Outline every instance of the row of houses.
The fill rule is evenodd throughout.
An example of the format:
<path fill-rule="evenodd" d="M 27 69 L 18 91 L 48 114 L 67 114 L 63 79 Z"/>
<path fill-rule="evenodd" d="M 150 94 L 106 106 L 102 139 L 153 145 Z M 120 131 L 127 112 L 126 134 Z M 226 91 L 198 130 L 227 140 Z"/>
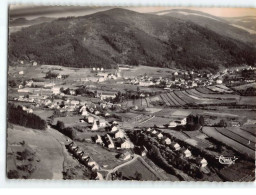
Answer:
<path fill-rule="evenodd" d="M 98 163 L 95 161 L 87 154 L 82 150 L 73 142 L 69 143 L 67 143 L 66 146 L 69 152 L 81 163 L 90 169 L 92 170 L 90 171 L 96 172 L 96 176 L 95 179 L 98 180 L 104 180 L 103 175 L 98 171 L 100 171 L 100 167 Z"/>
<path fill-rule="evenodd" d="M 192 156 L 192 152 L 187 148 L 183 147 L 181 147 L 179 143 L 175 142 L 168 137 L 164 136 L 161 131 L 155 129 L 149 128 L 145 130 L 146 133 L 156 138 L 160 141 L 162 141 L 166 146 L 170 147 L 173 151 L 178 152 L 179 152 L 181 158 L 186 158 L 190 159 L 195 158 Z M 205 158 L 197 157 L 196 159 L 195 157 L 197 164 L 201 167 L 206 167 L 208 163 L 206 159 Z"/>

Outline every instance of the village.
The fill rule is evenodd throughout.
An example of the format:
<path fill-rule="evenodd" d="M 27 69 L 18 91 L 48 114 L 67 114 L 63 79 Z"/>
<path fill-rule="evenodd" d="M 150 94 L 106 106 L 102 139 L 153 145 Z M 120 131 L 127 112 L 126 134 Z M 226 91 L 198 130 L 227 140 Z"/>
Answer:
<path fill-rule="evenodd" d="M 221 180 L 220 173 L 216 172 L 216 164 L 212 162 L 214 156 L 219 155 L 219 151 L 215 148 L 216 141 L 209 141 L 210 135 L 204 132 L 205 123 L 208 127 L 217 128 L 239 127 L 253 120 L 246 117 L 234 116 L 229 118 L 221 117 L 218 113 L 219 107 L 228 106 L 233 109 L 240 109 L 247 105 L 246 97 L 241 97 L 237 86 L 255 84 L 255 80 L 252 76 L 247 79 L 242 79 L 246 70 L 248 74 L 255 74 L 255 68 L 244 66 L 234 69 L 226 69 L 215 74 L 203 72 L 157 69 L 151 75 L 146 72 L 144 67 L 133 67 L 126 65 L 119 65 L 117 69 L 106 69 L 99 67 L 82 69 L 45 65 L 40 66 L 35 62 L 28 65 L 21 61 L 19 67 L 10 67 L 9 76 L 8 102 L 21 107 L 24 112 L 38 116 L 47 122 L 47 128 L 58 131 L 68 138 L 65 144 L 67 150 L 78 162 L 92 171 L 93 179 L 103 180 L 122 179 L 148 179 L 161 180 L 165 177 L 170 180 L 169 173 L 176 180 L 188 180 L 195 179 L 212 180 L 216 179 Z M 130 176 L 124 168 L 132 165 L 145 168 Z M 154 165 L 147 174 L 143 175 L 143 171 L 150 163 Z M 99 153 L 95 154 L 94 150 L 101 151 L 106 160 L 98 157 Z M 197 139 L 190 135 L 192 130 L 196 132 Z M 243 155 L 251 155 L 251 151 L 242 151 Z M 28 71 L 31 66 L 34 70 L 33 76 Z M 162 162 L 152 156 L 161 156 Z M 158 169 L 163 169 L 165 173 L 161 175 Z M 143 137 L 141 141 L 136 140 L 136 137 Z M 212 149 L 205 147 L 206 143 L 210 145 Z M 249 109 L 255 109 L 254 103 Z M 173 159 L 180 159 L 180 164 Z M 213 111 L 209 114 L 209 106 Z M 221 143 L 225 149 L 225 141 Z"/>

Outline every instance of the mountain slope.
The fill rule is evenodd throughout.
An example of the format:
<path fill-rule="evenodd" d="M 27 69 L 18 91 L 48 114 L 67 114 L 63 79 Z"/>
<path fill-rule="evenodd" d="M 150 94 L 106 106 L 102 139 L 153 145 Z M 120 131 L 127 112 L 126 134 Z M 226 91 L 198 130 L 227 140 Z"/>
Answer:
<path fill-rule="evenodd" d="M 168 16 L 160 16 L 149 14 L 143 14 L 118 8 L 77 18 L 71 17 L 58 19 L 48 23 L 31 26 L 11 35 L 9 41 L 9 61 L 14 62 L 20 59 L 27 60 L 35 60 L 42 64 L 54 64 L 66 66 L 83 67 L 90 67 L 94 66 L 107 67 L 112 67 L 119 63 L 134 65 L 143 64 L 141 65 L 190 69 L 205 69 L 210 71 L 214 71 L 221 67 L 226 67 L 244 63 L 251 64 L 255 63 L 255 49 L 247 44 L 220 35 L 212 31 L 190 22 Z"/>
<path fill-rule="evenodd" d="M 235 22 L 235 18 L 221 18 L 213 16 L 209 14 L 198 11 L 193 10 L 179 9 L 168 10 L 170 11 L 158 12 L 154 14 L 161 15 L 169 16 L 173 17 L 187 21 L 189 21 L 201 26 L 209 29 L 223 36 L 230 37 L 230 38 L 238 40 L 248 44 L 254 44 L 255 47 L 256 45 L 256 35 L 247 31 L 247 30 L 240 28 L 237 27 L 239 26 L 234 26 Z M 251 25 L 252 21 L 250 24 L 247 25 Z"/>

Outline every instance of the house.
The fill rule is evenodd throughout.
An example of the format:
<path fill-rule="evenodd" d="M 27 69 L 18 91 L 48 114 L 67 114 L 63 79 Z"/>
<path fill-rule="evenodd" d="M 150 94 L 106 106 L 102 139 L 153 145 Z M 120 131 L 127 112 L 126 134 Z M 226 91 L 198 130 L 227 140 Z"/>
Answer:
<path fill-rule="evenodd" d="M 70 104 L 74 105 L 78 105 L 80 102 L 77 100 L 71 100 Z"/>
<path fill-rule="evenodd" d="M 52 93 L 55 94 L 55 95 L 60 93 L 60 87 L 53 87 L 52 89 Z"/>
<path fill-rule="evenodd" d="M 148 151 L 145 146 L 138 146 L 140 147 L 136 147 L 134 150 L 137 154 L 142 156 L 146 156 L 146 155 Z"/>
<path fill-rule="evenodd" d="M 23 75 L 24 73 L 24 71 L 19 71 L 19 75 Z"/>
<path fill-rule="evenodd" d="M 127 152 L 121 154 L 119 157 L 119 159 L 124 160 L 125 161 L 126 160 L 130 160 L 128 159 L 132 158 L 132 156 L 130 152 L 129 151 L 125 151 Z"/>
<path fill-rule="evenodd" d="M 117 131 L 118 130 L 118 126 L 117 125 L 113 125 L 111 128 L 111 132 Z"/>
<path fill-rule="evenodd" d="M 100 137 L 97 133 L 95 140 L 95 143 L 100 144 L 104 143 L 103 142 L 101 136 Z"/>
<path fill-rule="evenodd" d="M 156 136 L 158 139 L 162 139 L 163 138 L 163 134 L 160 132 L 159 131 L 156 135 Z"/>
<path fill-rule="evenodd" d="M 145 131 L 150 132 L 153 130 L 150 128 L 151 127 L 147 128 L 147 130 Z"/>
<path fill-rule="evenodd" d="M 95 119 L 91 129 L 93 131 L 97 131 L 99 128 Z"/>
<path fill-rule="evenodd" d="M 92 124 L 94 121 L 94 117 L 90 116 L 89 115 L 87 119 L 88 123 Z"/>
<path fill-rule="evenodd" d="M 185 148 L 182 148 L 180 151 L 183 157 L 184 156 L 186 158 L 191 157 L 192 154 L 190 150 Z"/>
<path fill-rule="evenodd" d="M 108 92 L 110 91 L 99 92 L 97 91 L 96 97 L 100 97 L 101 100 L 104 100 L 108 98 L 113 99 L 116 97 L 116 92 Z"/>
<path fill-rule="evenodd" d="M 95 180 L 104 180 L 103 175 L 101 173 L 97 172 L 96 174 L 97 174 L 95 178 Z"/>
<path fill-rule="evenodd" d="M 170 144 L 170 148 L 171 148 L 176 151 L 180 150 L 180 145 L 177 143 L 173 142 Z"/>
<path fill-rule="evenodd" d="M 88 166 L 94 171 L 99 170 L 99 166 L 96 162 L 91 159 L 90 159 L 88 163 Z"/>
<path fill-rule="evenodd" d="M 99 125 L 98 123 L 99 127 L 104 127 L 102 128 L 106 127 L 106 121 L 104 120 L 99 120 Z"/>
<path fill-rule="evenodd" d="M 119 131 L 115 132 L 114 137 L 117 138 L 124 138 L 125 136 L 125 132 L 122 130 L 117 130 Z"/>
<path fill-rule="evenodd" d="M 154 135 L 156 135 L 158 132 L 154 129 L 151 133 Z"/>
<path fill-rule="evenodd" d="M 172 121 L 169 123 L 169 127 L 177 127 L 177 125 L 178 125 L 176 121 Z"/>
<path fill-rule="evenodd" d="M 121 146 L 120 144 L 121 148 L 127 148 L 125 149 L 133 148 L 134 148 L 134 147 L 133 143 L 128 140 L 124 140 L 121 144 Z"/>
<path fill-rule="evenodd" d="M 216 81 L 217 84 L 222 84 L 224 82 L 222 80 L 218 79 Z"/>
<path fill-rule="evenodd" d="M 170 138 L 166 138 L 163 140 L 166 145 L 170 145 L 172 143 Z"/>
<path fill-rule="evenodd" d="M 201 167 L 206 167 L 208 163 L 206 159 L 199 157 L 196 159 L 196 163 Z"/>
<path fill-rule="evenodd" d="M 39 64 L 35 61 L 33 61 L 32 64 L 33 66 L 37 66 Z"/>
<path fill-rule="evenodd" d="M 112 139 L 109 135 L 108 133 L 106 136 L 106 144 L 108 148 L 115 148 L 115 147 L 114 143 Z"/>

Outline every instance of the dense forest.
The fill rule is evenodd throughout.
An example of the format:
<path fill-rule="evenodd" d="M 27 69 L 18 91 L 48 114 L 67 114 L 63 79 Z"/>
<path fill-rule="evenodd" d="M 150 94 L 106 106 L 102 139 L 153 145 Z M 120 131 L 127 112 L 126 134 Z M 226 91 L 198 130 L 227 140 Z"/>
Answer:
<path fill-rule="evenodd" d="M 29 61 L 35 60 L 40 64 L 52 64 L 75 67 L 99 67 L 110 68 L 119 64 L 141 65 L 187 69 L 202 69 L 213 72 L 218 70 L 219 67 L 229 67 L 243 64 L 254 65 L 256 61 L 255 57 L 256 51 L 253 46 L 219 34 L 206 28 L 191 22 L 169 16 L 159 16 L 148 14 L 143 14 L 122 9 L 114 9 L 86 16 L 63 18 L 25 28 L 18 32 L 11 34 L 9 41 L 9 61 L 11 65 L 20 60 Z"/>
<path fill-rule="evenodd" d="M 30 128 L 44 130 L 46 129 L 47 125 L 46 121 L 42 119 L 38 116 L 32 113 L 29 113 L 23 110 L 21 106 L 17 106 L 13 104 L 9 103 L 7 108 L 8 110 L 8 122 L 19 125 L 24 126 Z"/>

